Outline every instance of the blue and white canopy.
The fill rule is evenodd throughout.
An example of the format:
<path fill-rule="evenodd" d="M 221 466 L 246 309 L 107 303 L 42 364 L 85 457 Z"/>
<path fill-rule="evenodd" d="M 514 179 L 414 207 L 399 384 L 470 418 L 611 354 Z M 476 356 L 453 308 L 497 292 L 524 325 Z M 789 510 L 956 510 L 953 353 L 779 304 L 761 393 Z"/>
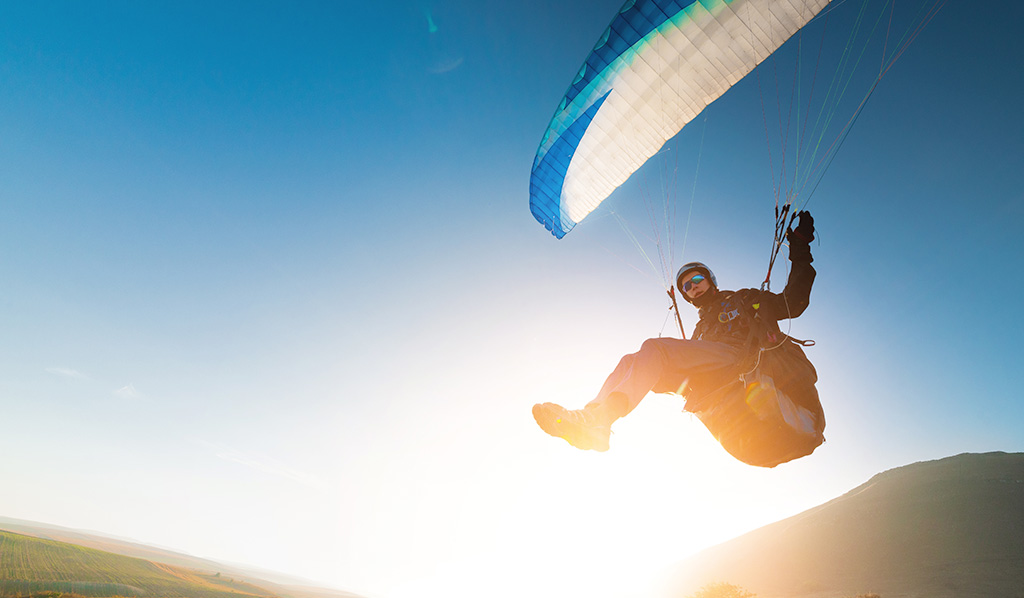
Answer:
<path fill-rule="evenodd" d="M 531 212 L 559 239 L 575 226 L 707 106 L 740 80 L 822 10 L 830 0 L 630 0 L 622 7 L 585 62 L 559 106 L 541 142 L 531 171 Z"/>

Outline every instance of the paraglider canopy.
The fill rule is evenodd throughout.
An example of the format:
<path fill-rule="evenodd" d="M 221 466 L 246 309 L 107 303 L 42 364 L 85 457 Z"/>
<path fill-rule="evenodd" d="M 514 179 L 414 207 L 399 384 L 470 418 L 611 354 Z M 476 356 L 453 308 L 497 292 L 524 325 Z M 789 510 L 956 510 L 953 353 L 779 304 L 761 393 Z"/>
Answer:
<path fill-rule="evenodd" d="M 551 120 L 534 160 L 530 187 L 532 215 L 558 238 L 562 238 L 698 114 L 765 59 L 826 6 L 829 0 L 629 0 L 621 9 L 582 66 Z"/>

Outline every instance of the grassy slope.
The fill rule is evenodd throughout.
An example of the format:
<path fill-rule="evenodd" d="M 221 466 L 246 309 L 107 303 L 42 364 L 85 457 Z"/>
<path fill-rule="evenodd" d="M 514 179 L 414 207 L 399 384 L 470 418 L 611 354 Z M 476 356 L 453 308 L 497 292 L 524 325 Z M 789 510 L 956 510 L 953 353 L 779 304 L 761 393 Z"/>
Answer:
<path fill-rule="evenodd" d="M 0 596 L 14 596 L 52 590 L 75 593 L 85 596 L 125 596 L 175 598 L 245 598 L 274 596 L 271 592 L 252 585 L 198 572 L 50 540 L 44 540 L 0 530 Z"/>
<path fill-rule="evenodd" d="M 308 581 L 275 572 L 239 565 L 229 565 L 135 542 L 103 535 L 98 533 L 72 529 L 59 526 L 0 517 L 0 531 L 5 530 L 37 538 L 52 540 L 96 549 L 102 551 L 204 572 L 215 573 L 261 587 L 283 598 L 364 598 L 356 594 L 329 588 L 315 587 Z"/>

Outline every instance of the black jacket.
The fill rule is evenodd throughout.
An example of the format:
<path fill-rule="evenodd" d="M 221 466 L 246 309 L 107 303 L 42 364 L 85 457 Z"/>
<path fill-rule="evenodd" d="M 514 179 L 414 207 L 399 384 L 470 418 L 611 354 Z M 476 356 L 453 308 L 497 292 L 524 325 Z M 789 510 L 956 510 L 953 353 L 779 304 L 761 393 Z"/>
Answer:
<path fill-rule="evenodd" d="M 824 441 L 825 416 L 815 386 L 817 379 L 816 371 L 797 342 L 780 332 L 778 321 L 800 316 L 808 306 L 810 293 L 816 273 L 812 265 L 808 242 L 790 244 L 792 266 L 785 289 L 779 294 L 753 289 L 717 292 L 699 310 L 700 318 L 692 338 L 724 343 L 744 349 L 740 361 L 724 371 L 691 376 L 685 409 L 696 414 L 727 451 L 742 461 L 756 466 L 769 467 L 809 454 Z M 755 406 L 770 396 L 784 396 L 813 414 L 813 432 L 794 428 L 783 412 L 781 397 L 775 417 L 765 417 Z M 773 383 L 778 393 L 762 394 Z"/>
<path fill-rule="evenodd" d="M 718 291 L 711 301 L 699 309 L 699 319 L 692 338 L 720 342 L 744 348 L 754 342 L 763 347 L 781 341 L 778 321 L 798 317 L 808 307 L 810 293 L 816 274 L 809 258 L 793 262 L 785 289 L 780 294 L 748 288 L 735 291 Z M 763 330 L 754 332 L 759 338 L 751 338 L 751 326 L 759 325 Z"/>
<path fill-rule="evenodd" d="M 705 403 L 699 396 L 721 388 L 741 375 L 757 368 L 773 378 L 777 387 L 790 395 L 795 402 L 819 414 L 820 424 L 824 427 L 824 418 L 814 385 L 817 380 L 816 370 L 798 343 L 781 332 L 777 321 L 800 316 L 809 305 L 809 296 L 816 272 L 812 266 L 810 253 L 805 244 L 796 254 L 785 289 L 780 294 L 748 288 L 735 291 L 721 291 L 699 310 L 700 316 L 693 338 L 724 343 L 744 349 L 743 357 L 732 369 L 714 374 L 693 377 L 694 399 L 688 402 L 688 409 L 697 410 Z"/>

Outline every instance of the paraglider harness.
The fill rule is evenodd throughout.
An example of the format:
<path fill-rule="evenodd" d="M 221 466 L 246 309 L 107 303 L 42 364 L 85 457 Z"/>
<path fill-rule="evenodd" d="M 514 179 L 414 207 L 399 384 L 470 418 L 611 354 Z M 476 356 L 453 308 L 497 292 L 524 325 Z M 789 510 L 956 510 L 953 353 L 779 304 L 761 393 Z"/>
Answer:
<path fill-rule="evenodd" d="M 809 454 L 824 441 L 823 432 L 825 425 L 824 414 L 814 385 L 817 380 L 816 371 L 801 349 L 814 343 L 793 338 L 783 333 L 763 319 L 758 311 L 760 303 L 750 305 L 754 316 L 740 316 L 750 318 L 748 335 L 744 344 L 743 357 L 737 364 L 718 375 L 691 381 L 680 393 L 686 398 L 685 410 L 695 414 L 729 453 L 741 461 L 755 466 L 770 467 Z M 698 338 L 702 334 L 698 329 L 693 337 Z"/>

